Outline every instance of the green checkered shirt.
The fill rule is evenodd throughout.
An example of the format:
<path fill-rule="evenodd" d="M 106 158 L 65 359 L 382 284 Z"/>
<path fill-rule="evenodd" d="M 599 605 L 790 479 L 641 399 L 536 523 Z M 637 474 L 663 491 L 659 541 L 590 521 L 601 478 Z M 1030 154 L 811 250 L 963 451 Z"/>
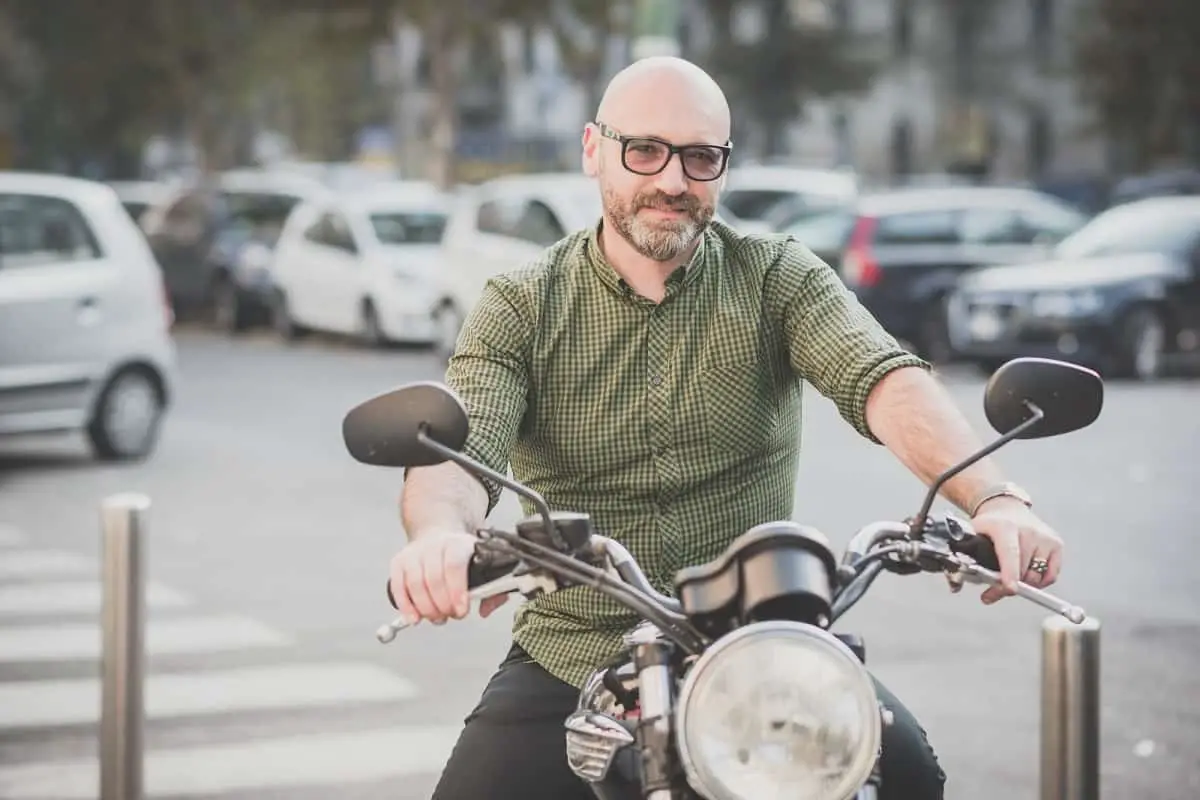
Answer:
<path fill-rule="evenodd" d="M 790 236 L 744 236 L 714 221 L 689 265 L 672 273 L 660 305 L 634 293 L 603 258 L 594 227 L 565 237 L 530 265 L 491 279 L 465 322 L 445 380 L 463 398 L 472 426 L 464 452 L 504 474 L 510 463 L 514 477 L 542 494 L 552 509 L 588 512 L 601 532 L 625 544 L 660 591 L 672 593 L 672 578 L 679 569 L 715 558 L 736 537 L 758 523 L 791 519 L 800 442 L 802 379 L 835 402 L 843 418 L 874 442 L 864 417 L 868 391 L 888 370 L 926 362 L 904 351 L 857 302 L 831 269 Z M 619 652 L 623 633 L 640 621 L 619 604 L 588 587 L 573 587 L 526 602 L 516 612 L 513 636 L 546 670 L 578 687 L 599 664 Z M 501 488 L 486 481 L 492 511 Z"/>

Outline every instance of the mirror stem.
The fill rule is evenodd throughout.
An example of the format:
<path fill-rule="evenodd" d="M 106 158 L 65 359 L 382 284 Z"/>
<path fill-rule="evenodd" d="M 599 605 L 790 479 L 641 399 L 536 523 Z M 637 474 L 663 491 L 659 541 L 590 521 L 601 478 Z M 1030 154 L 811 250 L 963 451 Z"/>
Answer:
<path fill-rule="evenodd" d="M 1031 413 L 1030 417 L 967 459 L 950 468 L 939 476 L 930 487 L 920 511 L 913 520 L 910 529 L 910 536 L 916 539 L 924 528 L 930 509 L 941 487 L 949 480 L 970 466 L 976 463 L 1036 424 L 1045 416 L 1043 410 L 1026 399 L 1023 403 Z"/>
<path fill-rule="evenodd" d="M 565 546 L 554 524 L 550 510 L 545 500 L 540 494 L 513 481 L 475 460 L 442 444 L 428 435 L 423 425 L 417 434 L 417 440 L 423 445 L 449 460 L 454 462 L 470 472 L 481 475 L 528 499 L 536 508 L 546 527 L 546 533 L 556 545 L 561 548 Z"/>

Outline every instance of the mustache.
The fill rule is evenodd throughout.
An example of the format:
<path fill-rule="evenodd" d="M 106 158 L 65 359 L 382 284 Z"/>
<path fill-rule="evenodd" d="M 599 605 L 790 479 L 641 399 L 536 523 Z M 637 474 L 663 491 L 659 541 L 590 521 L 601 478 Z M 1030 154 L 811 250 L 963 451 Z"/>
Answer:
<path fill-rule="evenodd" d="M 638 198 L 633 209 L 635 212 L 644 208 L 680 212 L 685 212 L 689 214 L 696 214 L 700 209 L 700 200 L 690 195 L 671 195 L 661 192 L 656 192 Z"/>

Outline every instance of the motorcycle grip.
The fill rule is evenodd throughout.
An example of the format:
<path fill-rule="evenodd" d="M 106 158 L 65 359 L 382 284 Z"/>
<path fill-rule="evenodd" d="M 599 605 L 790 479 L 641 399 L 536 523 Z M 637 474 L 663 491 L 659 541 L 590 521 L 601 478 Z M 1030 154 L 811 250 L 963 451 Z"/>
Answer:
<path fill-rule="evenodd" d="M 964 540 L 950 545 L 955 552 L 962 553 L 969 556 L 981 566 L 997 572 L 1000 568 L 994 544 L 990 538 L 976 534 L 970 534 Z"/>
<path fill-rule="evenodd" d="M 505 575 L 512 571 L 517 564 L 517 560 L 511 557 L 485 552 L 475 552 L 468 565 L 467 578 L 468 589 L 473 589 Z M 391 589 L 391 581 L 390 576 L 386 581 L 386 591 L 389 604 L 395 609 L 399 610 Z"/>

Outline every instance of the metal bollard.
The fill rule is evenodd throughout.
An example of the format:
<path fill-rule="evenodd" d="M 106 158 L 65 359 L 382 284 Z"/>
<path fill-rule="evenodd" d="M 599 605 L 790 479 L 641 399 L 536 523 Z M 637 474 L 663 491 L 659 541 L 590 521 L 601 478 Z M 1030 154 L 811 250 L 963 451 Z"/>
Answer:
<path fill-rule="evenodd" d="M 1042 630 L 1041 743 L 1040 800 L 1099 800 L 1100 663 L 1100 622 L 1090 617 L 1077 625 L 1056 614 L 1044 620 Z"/>
<path fill-rule="evenodd" d="M 102 667 L 102 690 L 100 736 L 100 800 L 143 800 L 144 643 L 145 606 L 143 566 L 145 517 L 150 505 L 149 499 L 139 494 L 121 494 L 107 497 L 102 504 L 103 550 Z"/>

